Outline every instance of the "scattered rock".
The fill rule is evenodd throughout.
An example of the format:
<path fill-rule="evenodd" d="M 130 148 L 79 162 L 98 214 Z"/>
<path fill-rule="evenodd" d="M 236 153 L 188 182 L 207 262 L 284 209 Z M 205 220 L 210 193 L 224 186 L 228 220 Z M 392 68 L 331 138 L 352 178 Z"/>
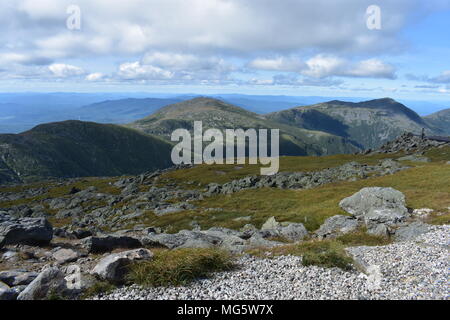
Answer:
<path fill-rule="evenodd" d="M 421 155 L 413 154 L 414 155 L 410 155 L 402 157 L 397 159 L 399 161 L 403 161 L 420 162 L 430 162 L 430 159 L 426 157 Z"/>

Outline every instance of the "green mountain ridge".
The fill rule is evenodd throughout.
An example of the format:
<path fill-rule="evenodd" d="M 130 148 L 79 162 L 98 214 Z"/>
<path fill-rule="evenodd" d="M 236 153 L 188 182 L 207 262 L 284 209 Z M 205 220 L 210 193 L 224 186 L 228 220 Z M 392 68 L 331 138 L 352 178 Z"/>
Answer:
<path fill-rule="evenodd" d="M 137 174 L 147 171 L 168 167 L 172 165 L 170 157 L 172 145 L 158 138 L 120 126 L 70 120 L 62 122 L 51 123 L 40 125 L 28 131 L 18 134 L 0 134 L 0 182 L 18 182 L 31 181 L 46 178 L 52 178 L 92 176 L 115 176 L 127 174 Z"/>
<path fill-rule="evenodd" d="M 280 155 L 320 155 L 355 152 L 359 149 L 356 144 L 344 138 L 329 133 L 312 130 L 303 129 L 269 120 L 262 116 L 257 114 L 213 98 L 205 98 L 201 97 L 174 104 L 164 107 L 157 112 L 143 119 L 134 122 L 127 125 L 129 127 L 170 140 L 170 136 L 173 130 L 183 128 L 192 131 L 193 127 L 194 121 L 202 121 L 204 130 L 211 128 L 216 128 L 221 130 L 242 128 L 244 130 L 252 128 L 259 129 L 280 129 Z"/>
<path fill-rule="evenodd" d="M 322 131 L 344 137 L 356 142 L 365 149 L 376 148 L 400 135 L 405 132 L 412 132 L 420 135 L 423 127 L 427 134 L 442 134 L 442 130 L 436 127 L 432 127 L 416 113 L 412 110 L 390 98 L 384 98 L 356 103 L 340 101 L 336 100 L 328 102 L 307 106 L 298 107 L 265 115 L 264 118 L 305 129 Z"/>

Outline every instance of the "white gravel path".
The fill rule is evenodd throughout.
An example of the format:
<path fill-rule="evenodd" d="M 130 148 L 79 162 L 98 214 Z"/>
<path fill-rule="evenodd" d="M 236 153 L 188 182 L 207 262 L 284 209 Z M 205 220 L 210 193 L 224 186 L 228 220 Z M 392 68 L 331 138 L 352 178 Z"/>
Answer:
<path fill-rule="evenodd" d="M 366 267 L 366 274 L 356 271 L 346 272 L 336 268 L 328 269 L 313 266 L 309 267 L 301 266 L 301 257 L 285 256 L 269 259 L 262 259 L 246 256 L 239 259 L 240 270 L 217 273 L 210 279 L 199 280 L 189 286 L 164 288 L 143 288 L 135 286 L 120 288 L 105 296 L 98 297 L 94 299 L 131 300 L 158 300 L 191 299 L 195 300 L 210 299 L 253 299 L 257 300 L 274 299 L 421 299 L 449 299 L 449 262 L 450 226 L 432 227 L 430 232 L 421 236 L 414 241 L 401 242 L 381 247 L 356 247 L 348 249 L 360 264 Z"/>

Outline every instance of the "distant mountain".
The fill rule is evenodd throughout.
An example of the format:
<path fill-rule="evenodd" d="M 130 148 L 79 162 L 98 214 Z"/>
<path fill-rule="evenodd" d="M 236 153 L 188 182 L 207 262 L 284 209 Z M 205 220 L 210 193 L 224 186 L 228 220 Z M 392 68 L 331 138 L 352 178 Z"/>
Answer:
<path fill-rule="evenodd" d="M 426 123 L 427 123 L 432 127 L 436 128 L 442 131 L 445 135 L 450 135 L 450 108 L 435 113 L 428 116 L 424 117 Z"/>
<path fill-rule="evenodd" d="M 114 176 L 128 174 L 136 174 L 155 169 L 168 167 L 172 165 L 170 157 L 172 145 L 156 137 L 150 136 L 134 130 L 115 125 L 107 125 L 88 122 L 74 121 L 65 121 L 40 125 L 29 131 L 18 134 L 0 134 L 0 183 L 15 181 L 29 181 L 52 177 L 108 176 Z"/>
<path fill-rule="evenodd" d="M 283 111 L 272 113 L 265 116 L 268 119 L 289 125 L 312 130 L 317 130 L 344 137 L 356 142 L 365 149 L 378 147 L 384 143 L 393 139 L 405 132 L 421 133 L 423 127 L 428 135 L 439 133 L 427 123 L 416 113 L 402 104 L 390 98 L 385 98 L 356 103 L 336 100 L 303 107 L 299 107 Z"/>
<path fill-rule="evenodd" d="M 103 123 L 127 123 L 144 117 L 155 112 L 162 107 L 182 101 L 181 99 L 143 98 L 145 99 L 127 98 L 129 99 L 109 100 L 85 106 L 75 110 L 73 113 L 74 118 L 79 117 L 93 121 Z"/>
<path fill-rule="evenodd" d="M 317 155 L 343 153 L 353 152 L 357 150 L 357 147 L 346 139 L 328 133 L 298 128 L 268 120 L 262 116 L 216 99 L 208 98 L 195 98 L 190 100 L 164 107 L 155 113 L 147 117 L 129 124 L 128 126 L 150 134 L 157 135 L 169 140 L 173 130 L 180 128 L 184 128 L 192 131 L 193 127 L 194 121 L 202 121 L 204 130 L 211 128 L 223 129 L 235 129 L 239 128 L 246 129 L 252 128 L 259 129 L 280 129 L 280 155 Z"/>

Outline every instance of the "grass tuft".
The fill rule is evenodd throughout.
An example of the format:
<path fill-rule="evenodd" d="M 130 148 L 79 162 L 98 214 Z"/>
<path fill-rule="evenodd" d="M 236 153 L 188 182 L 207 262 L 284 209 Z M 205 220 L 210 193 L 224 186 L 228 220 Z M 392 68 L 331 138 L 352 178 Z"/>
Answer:
<path fill-rule="evenodd" d="M 179 286 L 188 284 L 196 279 L 206 277 L 214 272 L 231 270 L 234 266 L 231 254 L 222 250 L 214 249 L 187 249 L 165 250 L 154 250 L 155 255 L 152 261 L 140 262 L 130 266 L 130 271 L 127 278 L 130 282 L 145 286 L 155 287 L 164 286 Z"/>

